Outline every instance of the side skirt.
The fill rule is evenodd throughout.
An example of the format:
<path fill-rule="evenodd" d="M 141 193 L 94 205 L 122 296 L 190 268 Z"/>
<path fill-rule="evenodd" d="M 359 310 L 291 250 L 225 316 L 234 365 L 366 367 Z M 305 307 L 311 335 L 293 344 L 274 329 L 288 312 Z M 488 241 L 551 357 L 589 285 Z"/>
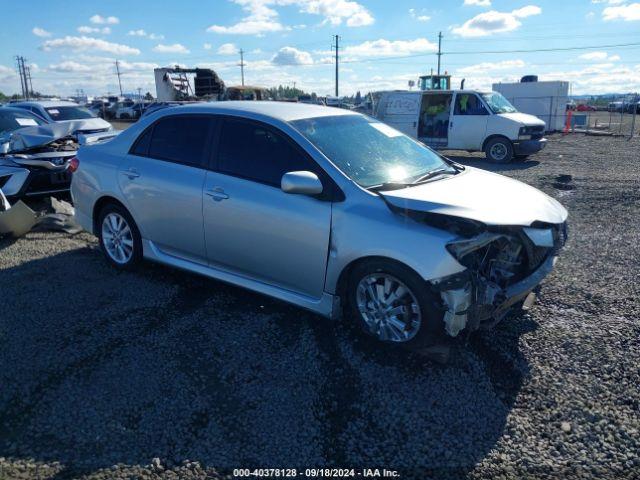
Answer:
<path fill-rule="evenodd" d="M 143 239 L 143 255 L 146 259 L 202 275 L 263 294 L 295 305 L 311 311 L 317 314 L 333 319 L 339 317 L 340 305 L 339 297 L 324 292 L 319 299 L 303 295 L 221 269 L 192 262 L 164 253 L 151 241 Z"/>

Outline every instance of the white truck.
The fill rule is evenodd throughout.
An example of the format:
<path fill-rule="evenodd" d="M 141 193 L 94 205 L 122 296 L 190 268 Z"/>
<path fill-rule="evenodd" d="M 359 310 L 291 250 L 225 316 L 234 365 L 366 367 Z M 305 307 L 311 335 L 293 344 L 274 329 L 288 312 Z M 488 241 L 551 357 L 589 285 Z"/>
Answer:
<path fill-rule="evenodd" d="M 541 150 L 546 144 L 545 133 L 545 122 L 534 116 L 518 112 L 502 95 L 496 92 L 480 92 L 472 90 L 427 90 L 425 91 L 394 91 L 376 92 L 373 96 L 373 116 L 435 149 L 448 150 L 484 151 L 488 160 L 497 163 L 507 163 L 517 157 L 523 158 Z"/>

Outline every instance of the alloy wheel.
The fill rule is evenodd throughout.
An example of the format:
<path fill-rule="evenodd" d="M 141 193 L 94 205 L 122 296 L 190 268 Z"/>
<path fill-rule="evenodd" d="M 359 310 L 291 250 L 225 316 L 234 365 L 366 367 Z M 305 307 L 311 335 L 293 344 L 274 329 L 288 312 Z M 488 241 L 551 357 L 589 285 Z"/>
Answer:
<path fill-rule="evenodd" d="M 129 262 L 133 255 L 134 244 L 132 231 L 125 218 L 116 212 L 112 212 L 104 217 L 102 224 L 102 242 L 106 252 L 113 261 L 119 264 L 123 265 Z"/>
<path fill-rule="evenodd" d="M 411 340 L 419 331 L 422 319 L 419 304 L 411 290 L 401 281 L 392 275 L 381 273 L 375 273 L 366 276 L 360 280 L 357 287 L 356 294 L 357 307 L 370 332 L 380 340 L 399 343 Z"/>

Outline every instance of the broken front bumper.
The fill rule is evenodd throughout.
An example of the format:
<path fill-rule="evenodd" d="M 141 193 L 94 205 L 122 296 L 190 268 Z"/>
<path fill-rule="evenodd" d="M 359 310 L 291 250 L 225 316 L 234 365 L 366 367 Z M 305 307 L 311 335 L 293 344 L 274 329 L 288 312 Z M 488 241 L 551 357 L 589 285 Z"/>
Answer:
<path fill-rule="evenodd" d="M 525 278 L 505 288 L 500 287 L 487 281 L 479 280 L 469 270 L 433 282 L 433 286 L 440 294 L 445 307 L 444 316 L 445 332 L 451 336 L 457 336 L 459 332 L 466 328 L 471 331 L 478 329 L 482 325 L 487 323 L 495 324 L 504 318 L 513 306 L 523 301 L 542 281 L 552 270 L 557 259 L 556 255 L 550 255 L 534 272 Z"/>

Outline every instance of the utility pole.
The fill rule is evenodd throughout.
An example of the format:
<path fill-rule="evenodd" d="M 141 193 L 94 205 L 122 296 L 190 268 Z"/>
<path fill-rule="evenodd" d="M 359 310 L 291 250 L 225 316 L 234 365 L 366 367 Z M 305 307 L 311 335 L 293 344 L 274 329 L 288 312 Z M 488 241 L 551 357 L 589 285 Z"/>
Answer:
<path fill-rule="evenodd" d="M 138 101 L 141 102 L 142 102 L 141 87 L 139 87 L 137 88 L 138 94 Z"/>
<path fill-rule="evenodd" d="M 243 86 L 245 85 L 244 78 L 244 68 L 245 64 L 243 58 L 244 53 L 243 49 L 240 49 L 240 62 L 239 66 L 241 67 L 241 85 Z"/>
<path fill-rule="evenodd" d="M 27 100 L 29 98 L 28 93 L 28 85 L 26 73 L 24 63 L 24 57 L 20 56 L 16 56 L 16 62 L 18 71 L 20 78 L 22 93 L 23 98 Z"/>
<path fill-rule="evenodd" d="M 117 59 L 115 62 L 117 77 L 118 75 L 119 88 L 120 92 L 120 96 L 123 96 L 123 94 L 121 82 L 121 78 L 119 68 L 119 62 Z"/>
<path fill-rule="evenodd" d="M 28 92 L 28 96 L 33 95 L 32 78 L 31 79 L 30 67 L 28 64 L 25 68 L 25 84 L 28 78 L 28 87 L 29 85 Z"/>
<path fill-rule="evenodd" d="M 331 47 L 335 49 L 335 96 L 338 97 L 339 95 L 339 39 L 340 39 L 339 35 L 334 35 L 335 45 Z"/>
<path fill-rule="evenodd" d="M 438 77 L 440 75 L 441 65 L 441 58 L 442 54 L 441 49 L 442 36 L 442 32 L 440 30 L 438 37 L 438 50 L 437 57 L 438 55 L 437 69 L 437 73 Z"/>

